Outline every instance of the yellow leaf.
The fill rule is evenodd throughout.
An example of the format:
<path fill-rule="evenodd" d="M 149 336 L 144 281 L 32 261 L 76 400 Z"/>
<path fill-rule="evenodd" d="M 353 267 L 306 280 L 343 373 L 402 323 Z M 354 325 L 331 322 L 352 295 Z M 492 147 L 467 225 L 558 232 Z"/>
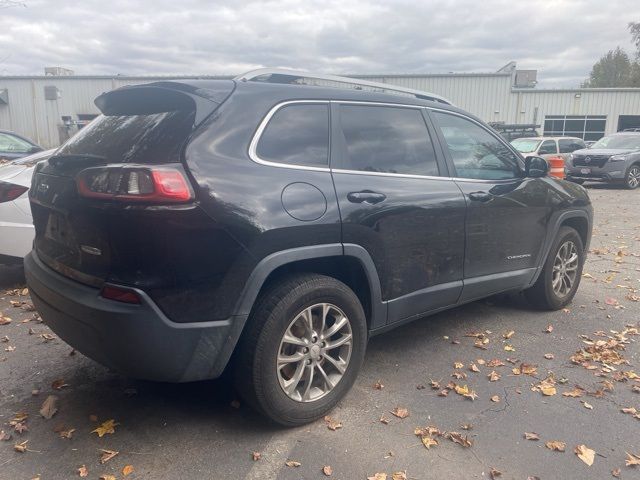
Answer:
<path fill-rule="evenodd" d="M 327 476 L 331 476 L 333 472 L 332 469 L 332 467 L 328 465 L 325 465 L 322 470 L 324 475 Z"/>
<path fill-rule="evenodd" d="M 287 460 L 285 463 L 286 466 L 291 467 L 296 467 L 296 468 L 301 466 L 301 463 L 297 461 L 291 460 Z"/>
<path fill-rule="evenodd" d="M 627 457 L 625 461 L 626 466 L 640 466 L 640 455 L 630 454 L 632 453 L 626 452 Z"/>
<path fill-rule="evenodd" d="M 595 456 L 595 451 L 589 448 L 584 445 L 579 445 L 575 447 L 574 451 L 579 458 L 586 464 L 590 466 L 593 464 Z"/>
<path fill-rule="evenodd" d="M 127 476 L 132 473 L 133 473 L 134 469 L 135 468 L 131 465 L 127 465 L 123 467 L 122 472 L 123 476 Z"/>
<path fill-rule="evenodd" d="M 103 437 L 106 433 L 111 434 L 115 433 L 115 426 L 120 425 L 112 419 L 108 419 L 90 433 L 97 433 L 99 437 Z"/>
<path fill-rule="evenodd" d="M 409 416 L 409 412 L 407 408 L 396 407 L 391 413 L 395 416 L 399 418 L 403 419 Z"/>
<path fill-rule="evenodd" d="M 514 352 L 515 350 L 515 348 L 511 345 L 508 344 L 504 346 L 504 350 L 507 351 Z"/>
<path fill-rule="evenodd" d="M 387 474 L 385 473 L 376 473 L 372 476 L 368 476 L 367 479 L 368 480 L 387 480 Z"/>
<path fill-rule="evenodd" d="M 508 339 L 510 339 L 515 333 L 516 332 L 512 330 L 510 331 L 509 331 L 503 335 L 503 338 Z"/>
<path fill-rule="evenodd" d="M 108 474 L 104 474 L 99 477 L 99 480 L 116 480 L 116 478 L 114 475 Z"/>
<path fill-rule="evenodd" d="M 392 480 L 407 480 L 407 478 L 406 471 L 400 471 L 398 472 L 394 472 L 392 475 Z"/>
<path fill-rule="evenodd" d="M 498 403 L 500 401 L 500 397 L 497 395 L 495 395 L 490 398 L 490 400 L 493 402 Z"/>
<path fill-rule="evenodd" d="M 549 441 L 545 443 L 545 445 L 549 450 L 563 452 L 565 451 L 566 444 L 564 442 L 558 441 Z"/>
<path fill-rule="evenodd" d="M 464 366 L 464 364 L 460 362 L 455 362 L 454 364 L 454 368 L 457 369 L 462 369 Z"/>
<path fill-rule="evenodd" d="M 85 465 L 81 465 L 77 470 L 80 477 L 87 477 L 88 475 L 88 471 Z"/>
<path fill-rule="evenodd" d="M 556 394 L 557 392 L 556 387 L 551 385 L 545 385 L 540 387 L 540 391 L 546 396 L 552 396 Z"/>

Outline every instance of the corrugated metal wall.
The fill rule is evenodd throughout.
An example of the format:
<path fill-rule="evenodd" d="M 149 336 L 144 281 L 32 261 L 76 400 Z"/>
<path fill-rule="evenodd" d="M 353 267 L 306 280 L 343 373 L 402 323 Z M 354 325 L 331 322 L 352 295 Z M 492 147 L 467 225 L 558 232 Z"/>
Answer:
<path fill-rule="evenodd" d="M 616 132 L 619 115 L 640 115 L 640 89 L 606 90 L 512 90 L 512 74 L 453 74 L 448 75 L 416 75 L 358 76 L 366 80 L 397 85 L 430 92 L 448 98 L 456 105 L 478 116 L 487 122 L 502 121 L 509 123 L 532 123 L 543 124 L 545 115 L 607 115 L 606 133 Z M 155 81 L 166 77 L 77 77 L 0 77 L 0 90 L 6 88 L 9 93 L 9 105 L 0 105 L 0 129 L 12 130 L 31 138 L 44 147 L 58 146 L 61 138 L 62 116 L 70 116 L 75 120 L 79 114 L 98 114 L 92 100 L 101 93 L 125 85 Z M 44 91 L 47 86 L 57 87 L 61 96 L 56 100 L 46 100 Z"/>

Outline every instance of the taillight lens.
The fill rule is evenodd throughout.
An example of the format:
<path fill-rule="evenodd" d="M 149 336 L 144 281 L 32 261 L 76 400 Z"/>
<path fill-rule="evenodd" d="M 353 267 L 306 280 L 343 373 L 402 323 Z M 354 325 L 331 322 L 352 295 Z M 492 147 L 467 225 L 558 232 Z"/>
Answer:
<path fill-rule="evenodd" d="M 76 180 L 79 194 L 84 197 L 109 200 L 119 200 L 161 203 L 187 202 L 193 199 L 193 192 L 182 170 L 178 167 L 144 167 L 131 165 L 133 166 L 122 166 L 89 168 L 79 173 Z"/>
<path fill-rule="evenodd" d="M 125 303 L 136 304 L 140 304 L 141 302 L 139 295 L 135 291 L 124 288 L 114 286 L 110 285 L 104 285 L 101 291 L 100 295 L 104 298 Z"/>
<path fill-rule="evenodd" d="M 24 186 L 14 184 L 7 182 L 0 181 L 0 203 L 2 203 L 14 200 L 19 197 L 23 194 L 28 191 L 29 188 Z"/>

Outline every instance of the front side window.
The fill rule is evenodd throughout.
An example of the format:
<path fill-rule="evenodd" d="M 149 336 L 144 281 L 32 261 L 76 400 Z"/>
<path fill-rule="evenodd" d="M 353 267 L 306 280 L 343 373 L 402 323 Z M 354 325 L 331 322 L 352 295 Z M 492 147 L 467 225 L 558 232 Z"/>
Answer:
<path fill-rule="evenodd" d="M 522 176 L 522 172 L 518 158 L 504 143 L 474 122 L 456 115 L 438 112 L 433 112 L 432 114 L 443 135 L 456 170 L 456 177 L 463 178 L 493 180 L 498 180 L 518 178 Z"/>
<path fill-rule="evenodd" d="M 340 121 L 345 147 L 345 156 L 342 167 L 349 170 L 430 176 L 435 176 L 439 174 L 434 148 L 425 122 L 420 110 L 408 108 L 375 106 L 340 105 Z"/>
<path fill-rule="evenodd" d="M 15 136 L 3 133 L 0 133 L 0 152 L 19 153 L 28 153 L 33 149 L 33 145 Z"/>
<path fill-rule="evenodd" d="M 258 157 L 262 160 L 291 165 L 327 167 L 329 162 L 329 108 L 327 104 L 291 104 L 278 109 L 268 123 L 259 140 L 256 151 Z"/>
<path fill-rule="evenodd" d="M 554 154 L 558 153 L 558 152 L 555 140 L 546 140 L 548 141 L 544 141 L 538 150 L 538 154 L 542 155 L 545 154 Z"/>
<path fill-rule="evenodd" d="M 559 139 L 558 141 L 560 153 L 570 153 L 576 150 L 586 148 L 584 142 L 578 139 Z"/>

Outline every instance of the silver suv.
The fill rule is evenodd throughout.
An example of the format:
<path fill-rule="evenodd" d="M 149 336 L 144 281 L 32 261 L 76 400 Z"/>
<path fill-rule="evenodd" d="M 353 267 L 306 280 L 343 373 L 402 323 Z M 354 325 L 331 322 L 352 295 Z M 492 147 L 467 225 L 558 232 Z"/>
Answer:
<path fill-rule="evenodd" d="M 566 163 L 567 179 L 581 184 L 585 181 L 601 181 L 615 183 L 622 183 L 629 189 L 637 189 L 640 185 L 640 132 L 621 132 L 603 137 L 588 149 L 574 151 Z"/>

